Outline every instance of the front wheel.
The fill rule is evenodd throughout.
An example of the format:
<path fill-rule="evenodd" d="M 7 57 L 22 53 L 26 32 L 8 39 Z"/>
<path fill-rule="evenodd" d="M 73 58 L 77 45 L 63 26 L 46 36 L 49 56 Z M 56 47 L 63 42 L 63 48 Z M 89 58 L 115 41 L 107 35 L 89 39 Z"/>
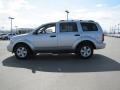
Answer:
<path fill-rule="evenodd" d="M 31 55 L 29 47 L 25 45 L 20 45 L 16 46 L 16 47 L 14 51 L 15 55 L 18 59 L 26 59 Z"/>
<path fill-rule="evenodd" d="M 86 59 L 90 58 L 93 54 L 93 48 L 91 44 L 83 44 L 81 45 L 77 48 L 76 53 L 78 56 L 79 54 L 81 58 Z"/>

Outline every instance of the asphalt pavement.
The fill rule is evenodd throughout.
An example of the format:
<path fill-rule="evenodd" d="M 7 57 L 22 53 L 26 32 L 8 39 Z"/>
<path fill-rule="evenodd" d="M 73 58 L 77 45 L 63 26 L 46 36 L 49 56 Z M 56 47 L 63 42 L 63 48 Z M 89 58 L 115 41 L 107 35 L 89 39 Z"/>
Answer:
<path fill-rule="evenodd" d="M 107 45 L 105 49 L 99 50 L 95 50 L 94 55 L 91 59 L 85 60 L 81 59 L 73 54 L 63 54 L 59 55 L 55 54 L 42 54 L 35 57 L 29 60 L 17 60 L 14 55 L 6 50 L 6 46 L 8 45 L 9 41 L 0 41 L 0 90 L 120 90 L 120 38 L 109 37 L 105 37 L 105 42 Z"/>

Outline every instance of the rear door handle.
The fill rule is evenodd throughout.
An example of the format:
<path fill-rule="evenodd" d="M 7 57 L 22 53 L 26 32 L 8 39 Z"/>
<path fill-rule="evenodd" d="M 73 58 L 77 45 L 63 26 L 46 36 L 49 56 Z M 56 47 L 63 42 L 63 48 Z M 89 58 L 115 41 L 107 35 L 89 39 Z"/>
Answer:
<path fill-rule="evenodd" d="M 56 37 L 56 35 L 52 35 L 49 37 Z"/>
<path fill-rule="evenodd" d="M 76 34 L 73 36 L 80 36 L 80 34 Z"/>

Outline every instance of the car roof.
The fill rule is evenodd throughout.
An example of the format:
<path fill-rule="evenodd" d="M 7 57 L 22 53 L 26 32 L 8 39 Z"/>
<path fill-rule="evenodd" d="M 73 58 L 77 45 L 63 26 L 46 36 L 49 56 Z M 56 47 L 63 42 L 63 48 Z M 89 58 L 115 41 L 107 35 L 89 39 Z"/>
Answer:
<path fill-rule="evenodd" d="M 92 20 L 61 20 L 57 22 L 50 22 L 45 24 L 41 24 L 43 25 L 50 24 L 59 23 L 72 22 L 82 22 L 91 23 L 95 22 L 94 23 L 96 22 Z"/>
<path fill-rule="evenodd" d="M 78 22 L 91 23 L 98 23 L 92 20 L 61 20 L 57 22 L 51 22 L 40 25 L 38 28 L 48 24 L 54 24 L 59 23 L 72 22 Z"/>
<path fill-rule="evenodd" d="M 91 22 L 91 23 L 96 21 L 90 20 L 61 20 L 58 22 Z"/>

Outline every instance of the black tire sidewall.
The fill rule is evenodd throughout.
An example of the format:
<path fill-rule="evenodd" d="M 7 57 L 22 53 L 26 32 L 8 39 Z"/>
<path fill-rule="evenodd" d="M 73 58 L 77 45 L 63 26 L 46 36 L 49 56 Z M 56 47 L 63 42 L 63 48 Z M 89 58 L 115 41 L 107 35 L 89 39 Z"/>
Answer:
<path fill-rule="evenodd" d="M 19 59 L 25 59 L 29 58 L 31 54 L 30 51 L 29 47 L 25 45 L 17 45 L 15 48 L 14 52 L 16 57 Z M 23 58 L 18 56 L 16 51 L 18 51 L 16 50 L 20 47 L 22 47 L 26 48 L 27 52 L 27 55 Z"/>
<path fill-rule="evenodd" d="M 93 46 L 90 44 L 82 44 L 81 46 L 80 44 L 76 51 L 76 54 L 80 56 L 80 57 L 84 59 L 88 59 L 88 58 L 92 57 L 94 51 L 93 50 Z M 82 47 L 83 47 L 86 46 L 90 48 L 91 50 L 91 54 L 87 57 L 82 56 L 80 52 Z"/>

